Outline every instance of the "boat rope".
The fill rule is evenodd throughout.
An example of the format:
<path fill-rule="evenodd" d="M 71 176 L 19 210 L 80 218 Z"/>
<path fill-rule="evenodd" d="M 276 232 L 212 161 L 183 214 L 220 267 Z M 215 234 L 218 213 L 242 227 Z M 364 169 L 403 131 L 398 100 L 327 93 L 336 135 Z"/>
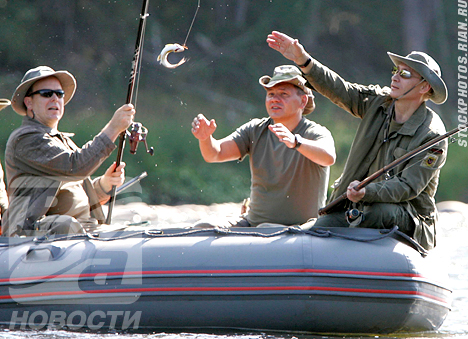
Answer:
<path fill-rule="evenodd" d="M 176 232 L 165 233 L 164 230 L 157 229 L 138 231 L 125 231 L 117 232 L 118 235 L 108 237 L 108 236 L 103 237 L 100 233 L 91 233 L 67 235 L 44 235 L 40 237 L 31 238 L 18 242 L 9 242 L 0 244 L 0 248 L 10 247 L 14 247 L 30 243 L 40 244 L 41 243 L 49 243 L 67 240 L 82 240 L 101 241 L 106 242 L 141 237 L 148 238 L 166 238 L 190 236 L 208 234 L 213 234 L 223 236 L 249 236 L 267 238 L 272 238 L 287 234 L 291 234 L 298 235 L 302 234 L 322 238 L 340 238 L 353 241 L 364 242 L 372 242 L 396 235 L 401 237 L 417 250 L 422 256 L 426 256 L 428 252 L 412 238 L 398 230 L 398 226 L 395 226 L 391 229 L 383 229 L 379 231 L 380 235 L 372 237 L 360 237 L 343 234 L 326 228 L 313 228 L 308 230 L 304 230 L 297 226 L 286 226 L 275 232 L 269 233 L 265 232 L 266 228 L 261 231 L 253 231 L 250 229 L 247 231 L 240 231 L 236 229 L 222 228 L 215 228 L 193 229 Z"/>

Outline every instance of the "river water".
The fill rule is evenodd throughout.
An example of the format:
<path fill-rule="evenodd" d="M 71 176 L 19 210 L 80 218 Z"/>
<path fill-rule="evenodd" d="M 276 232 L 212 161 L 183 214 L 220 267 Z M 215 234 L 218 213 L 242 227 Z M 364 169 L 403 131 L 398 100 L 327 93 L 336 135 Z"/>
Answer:
<path fill-rule="evenodd" d="M 195 339 L 313 339 L 328 339 L 379 338 L 385 339 L 394 338 L 409 338 L 413 339 L 430 338 L 468 338 L 468 248 L 467 244 L 468 234 L 468 209 L 463 213 L 442 213 L 441 216 L 437 247 L 433 251 L 445 264 L 449 273 L 453 297 L 452 309 L 441 328 L 436 332 L 403 334 L 383 336 L 374 335 L 370 336 L 341 336 L 286 333 L 241 333 L 237 332 L 218 334 L 208 332 L 204 333 L 101 333 L 73 332 L 60 330 L 22 331 L 12 331 L 5 329 L 0 329 L 0 338 L 11 339 L 29 338 L 34 339 L 96 339 L 100 338 L 113 339 Z M 183 214 L 187 215 L 187 210 L 193 211 L 194 207 L 178 207 L 180 213 L 174 214 L 174 208 L 165 207 L 166 215 L 178 215 L 179 219 Z M 159 207 L 156 212 L 160 215 L 164 215 L 163 208 Z M 221 208 L 217 207 L 217 212 L 225 212 Z M 206 206 L 201 212 L 206 213 Z M 229 209 L 233 206 L 227 205 Z M 159 221 L 168 222 L 163 220 Z"/>

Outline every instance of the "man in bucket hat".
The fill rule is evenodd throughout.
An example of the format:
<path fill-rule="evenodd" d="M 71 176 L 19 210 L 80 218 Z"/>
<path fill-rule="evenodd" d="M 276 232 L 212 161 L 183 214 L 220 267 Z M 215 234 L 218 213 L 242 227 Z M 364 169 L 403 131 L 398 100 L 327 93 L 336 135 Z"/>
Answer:
<path fill-rule="evenodd" d="M 250 155 L 251 181 L 250 208 L 247 214 L 239 220 L 230 223 L 235 226 L 256 226 L 264 222 L 291 225 L 300 224 L 317 215 L 317 210 L 325 204 L 329 173 L 329 166 L 335 162 L 334 140 L 326 128 L 307 119 L 303 116 L 310 113 L 315 109 L 314 98 L 310 89 L 305 86 L 306 82 L 297 66 L 284 65 L 275 68 L 273 77 L 267 76 L 260 77 L 259 82 L 266 90 L 265 104 L 269 117 L 251 120 L 223 139 L 217 140 L 212 136 L 217 127 L 215 120 L 207 120 L 201 113 L 194 119 L 192 125 L 192 133 L 199 141 L 199 145 L 202 155 L 207 162 L 222 162 L 243 159 L 246 155 Z"/>
<path fill-rule="evenodd" d="M 309 55 L 298 41 L 282 33 L 274 31 L 266 38 L 269 46 L 283 54 L 283 56 L 299 65 L 310 86 L 336 104 L 361 120 L 342 175 L 334 184 L 334 189 L 330 198 L 331 202 L 346 192 L 348 200 L 334 208 L 331 213 L 319 218 L 315 225 L 320 226 L 391 228 L 396 225 L 405 233 L 413 237 L 426 249 L 435 247 L 435 234 L 436 210 L 434 197 L 438 186 L 440 168 L 444 165 L 447 152 L 447 144 L 446 140 L 395 168 L 390 174 L 390 178 L 380 178 L 358 191 L 353 188 L 365 178 L 396 159 L 432 139 L 445 133 L 445 127 L 439 116 L 425 105 L 428 99 L 437 104 L 445 103 L 448 95 L 438 64 L 428 54 L 421 52 L 412 52 L 405 57 L 389 52 L 389 56 L 394 65 L 390 88 L 373 85 L 365 86 L 348 82 Z M 356 219 L 350 218 L 346 211 L 354 206 L 364 213 Z"/>
<path fill-rule="evenodd" d="M 79 149 L 70 138 L 72 134 L 58 132 L 58 125 L 64 114 L 64 107 L 72 98 L 76 89 L 76 80 L 68 71 L 56 71 L 46 66 L 40 66 L 27 71 L 12 97 L 12 108 L 20 115 L 24 116 L 22 125 L 11 134 L 6 147 L 5 158 L 10 205 L 2 225 L 3 234 L 7 236 L 24 235 L 37 235 L 47 233 L 72 233 L 84 231 L 82 226 L 90 227 L 105 220 L 101 207 L 109 198 L 112 185 L 120 186 L 124 179 L 124 164 L 116 168 L 115 163 L 108 168 L 104 175 L 92 181 L 89 178 L 116 147 L 114 142 L 120 133 L 128 128 L 132 121 L 135 111 L 132 105 L 124 105 L 117 110 L 109 122 L 94 139 Z"/>
<path fill-rule="evenodd" d="M 2 166 L 0 164 L 0 213 L 2 216 L 8 207 L 8 198 L 4 181 L 4 174 Z M 11 104 L 10 100 L 6 99 L 0 99 L 0 111 L 7 107 Z"/>

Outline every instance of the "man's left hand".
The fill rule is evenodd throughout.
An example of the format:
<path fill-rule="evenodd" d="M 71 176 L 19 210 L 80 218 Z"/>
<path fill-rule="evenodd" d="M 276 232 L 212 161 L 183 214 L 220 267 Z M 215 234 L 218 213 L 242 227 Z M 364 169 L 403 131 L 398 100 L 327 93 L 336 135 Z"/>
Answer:
<path fill-rule="evenodd" d="M 365 188 L 363 188 L 357 191 L 357 190 L 353 189 L 361 182 L 356 180 L 350 183 L 347 189 L 347 198 L 351 201 L 356 203 L 358 202 L 364 197 L 365 193 Z"/>
<path fill-rule="evenodd" d="M 116 169 L 116 163 L 114 162 L 106 171 L 104 175 L 100 179 L 100 184 L 104 192 L 110 192 L 113 186 L 119 187 L 124 183 L 125 179 L 125 173 L 124 168 L 126 164 L 122 162 Z"/>

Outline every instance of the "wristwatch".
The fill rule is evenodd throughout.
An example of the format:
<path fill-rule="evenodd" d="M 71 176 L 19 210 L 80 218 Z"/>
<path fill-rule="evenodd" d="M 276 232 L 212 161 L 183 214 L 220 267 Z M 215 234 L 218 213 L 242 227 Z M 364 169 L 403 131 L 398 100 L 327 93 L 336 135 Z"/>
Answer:
<path fill-rule="evenodd" d="M 306 62 L 302 65 L 297 65 L 301 68 L 305 68 L 306 67 L 311 63 L 312 59 L 313 58 L 309 57 Z"/>
<path fill-rule="evenodd" d="M 295 134 L 295 146 L 292 148 L 296 149 L 299 148 L 302 144 L 303 143 L 303 139 L 301 135 L 297 134 Z"/>

